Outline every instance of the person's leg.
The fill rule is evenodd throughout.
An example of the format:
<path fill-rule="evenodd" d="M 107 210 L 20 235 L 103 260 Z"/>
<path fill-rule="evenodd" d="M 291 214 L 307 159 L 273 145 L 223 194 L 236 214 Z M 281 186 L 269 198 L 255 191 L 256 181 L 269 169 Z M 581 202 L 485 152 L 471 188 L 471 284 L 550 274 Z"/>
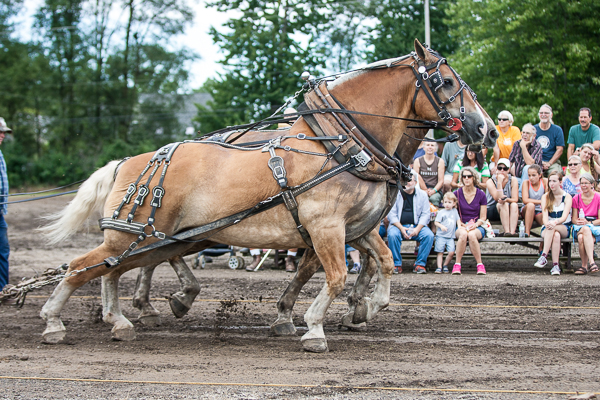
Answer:
<path fill-rule="evenodd" d="M 427 263 L 427 258 L 430 252 L 433 245 L 434 236 L 431 230 L 427 227 L 423 227 L 419 232 L 416 239 L 420 244 L 415 265 L 418 266 L 426 267 Z"/>
<path fill-rule="evenodd" d="M 469 246 L 472 254 L 476 260 L 477 264 L 482 264 L 481 251 L 479 243 L 479 240 L 482 239 L 482 235 L 479 229 L 474 229 L 468 233 Z"/>
<path fill-rule="evenodd" d="M 590 266 L 595 263 L 594 258 L 594 245 L 595 239 L 589 227 L 585 226 L 587 227 L 582 228 L 584 238 L 584 247 L 585 251 L 588 261 L 588 266 Z"/>
<path fill-rule="evenodd" d="M 451 184 L 453 176 L 453 174 L 449 174 L 445 173 L 444 176 L 444 180 L 443 189 L 444 193 L 448 192 L 452 190 Z"/>
<path fill-rule="evenodd" d="M 296 248 L 292 248 L 294 249 L 290 249 L 287 251 L 287 255 L 285 261 L 285 268 L 286 272 L 294 272 L 296 271 L 296 267 L 295 262 L 294 260 L 297 254 L 298 249 Z"/>
<path fill-rule="evenodd" d="M 388 228 L 388 245 L 392 253 L 394 261 L 394 266 L 398 267 L 402 266 L 401 247 L 403 238 L 400 229 L 395 226 L 390 224 Z"/>
<path fill-rule="evenodd" d="M 531 203 L 529 203 L 524 206 L 522 214 L 524 222 L 525 228 L 525 232 L 528 236 L 529 235 L 532 227 L 535 215 L 535 205 Z"/>
<path fill-rule="evenodd" d="M 8 238 L 7 233 L 7 227 L 6 223 L 2 214 L 0 212 L 0 291 L 8 284 L 9 278 L 9 262 L 8 262 L 10 250 Z"/>
<path fill-rule="evenodd" d="M 577 234 L 577 236 L 579 251 L 582 263 L 582 268 L 586 270 L 587 270 L 588 259 L 584 246 L 584 242 L 583 227 Z"/>
<path fill-rule="evenodd" d="M 559 231 L 555 229 L 554 228 L 554 232 L 552 236 L 552 259 L 553 265 L 559 263 L 560 252 L 561 240 L 561 235 Z"/>
<path fill-rule="evenodd" d="M 543 225 L 543 213 L 541 212 L 537 213 L 539 214 L 535 214 L 534 219 L 534 221 L 538 223 L 540 226 Z"/>
<path fill-rule="evenodd" d="M 458 240 L 456 246 L 456 258 L 455 263 L 460 265 L 463 256 L 466 249 L 467 237 L 467 233 L 466 229 L 461 227 L 462 228 L 458 228 L 456 232 L 456 236 Z"/>
<path fill-rule="evenodd" d="M 437 255 L 436 265 L 437 265 L 436 273 L 440 273 L 442 270 L 443 264 L 442 266 L 443 256 L 443 252 L 438 252 Z"/>
<path fill-rule="evenodd" d="M 505 204 L 496 204 L 497 209 L 500 216 L 500 221 L 502 225 L 503 229 L 505 233 L 511 233 L 510 228 L 509 204 L 507 203 L 503 203 Z"/>
<path fill-rule="evenodd" d="M 556 228 L 551 230 L 545 229 L 542 232 L 543 244 L 542 255 L 546 256 L 549 252 L 553 242 L 553 235 Z"/>
<path fill-rule="evenodd" d="M 436 207 L 440 205 L 442 198 L 442 194 L 439 192 L 437 192 L 435 193 L 429 197 L 429 199 L 430 203 L 431 203 L 436 206 Z"/>
<path fill-rule="evenodd" d="M 511 234 L 512 233 L 516 233 L 517 229 L 518 219 L 519 214 L 518 205 L 517 203 L 510 203 L 509 208 L 510 222 L 510 226 L 509 226 Z"/>

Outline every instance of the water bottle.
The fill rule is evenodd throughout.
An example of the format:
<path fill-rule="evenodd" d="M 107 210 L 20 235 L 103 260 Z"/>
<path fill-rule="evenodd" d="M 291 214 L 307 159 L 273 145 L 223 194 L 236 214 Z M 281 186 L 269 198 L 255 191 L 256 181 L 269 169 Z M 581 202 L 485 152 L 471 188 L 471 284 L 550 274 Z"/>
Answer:
<path fill-rule="evenodd" d="M 580 208 L 579 211 L 579 218 L 581 219 L 585 219 L 585 214 L 582 208 Z"/>
<path fill-rule="evenodd" d="M 525 228 L 524 223 L 522 220 L 519 227 L 519 236 L 520 238 L 524 238 L 525 236 Z"/>
<path fill-rule="evenodd" d="M 414 225 L 411 224 L 407 229 L 407 235 L 409 235 L 409 237 L 412 233 L 414 229 Z"/>

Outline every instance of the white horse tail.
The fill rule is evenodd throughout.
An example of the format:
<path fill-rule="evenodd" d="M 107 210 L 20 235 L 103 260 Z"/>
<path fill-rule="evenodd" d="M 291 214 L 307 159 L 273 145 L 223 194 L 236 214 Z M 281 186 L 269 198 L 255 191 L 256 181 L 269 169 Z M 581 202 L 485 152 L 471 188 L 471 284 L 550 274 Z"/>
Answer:
<path fill-rule="evenodd" d="M 52 222 L 48 225 L 38 228 L 46 238 L 49 244 L 55 244 L 65 240 L 77 232 L 94 212 L 102 213 L 104 208 L 105 202 L 113 187 L 117 169 L 121 163 L 120 159 L 111 162 L 94 172 L 80 187 L 74 199 L 62 210 L 56 213 L 43 217 L 43 218 Z"/>

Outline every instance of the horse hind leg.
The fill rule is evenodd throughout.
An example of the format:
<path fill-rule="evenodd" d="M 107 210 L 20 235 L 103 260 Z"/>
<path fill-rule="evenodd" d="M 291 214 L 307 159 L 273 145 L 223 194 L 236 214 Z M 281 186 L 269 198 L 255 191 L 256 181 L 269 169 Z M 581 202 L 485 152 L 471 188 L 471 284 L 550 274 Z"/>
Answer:
<path fill-rule="evenodd" d="M 178 318 L 185 316 L 193 304 L 194 300 L 200 291 L 200 286 L 194 275 L 187 265 L 182 256 L 176 256 L 168 260 L 175 271 L 180 281 L 180 289 L 178 292 L 174 293 L 169 296 L 169 302 L 172 312 Z"/>
<path fill-rule="evenodd" d="M 320 261 L 313 249 L 307 249 L 299 263 L 297 271 L 292 280 L 280 298 L 277 304 L 278 312 L 278 318 L 271 326 L 271 333 L 275 336 L 292 336 L 296 335 L 296 329 L 293 323 L 292 318 L 293 308 L 300 292 L 302 288 L 306 283 L 314 274 L 320 266 Z"/>
<path fill-rule="evenodd" d="M 154 308 L 150 301 L 150 291 L 152 278 L 156 265 L 141 268 L 136 281 L 136 285 L 133 297 L 132 305 L 140 311 L 138 319 L 141 323 L 147 326 L 153 326 L 160 325 L 160 312 Z"/>
<path fill-rule="evenodd" d="M 361 324 L 370 320 L 382 309 L 388 306 L 389 302 L 391 279 L 393 267 L 393 261 L 391 252 L 381 238 L 376 229 L 362 239 L 359 239 L 356 244 L 357 248 L 364 249 L 370 257 L 369 267 L 364 280 L 359 279 L 352 291 L 348 299 L 349 305 L 349 312 L 342 318 L 342 322 L 349 322 L 353 325 Z M 365 295 L 372 275 L 376 270 L 378 278 L 370 298 Z"/>
<path fill-rule="evenodd" d="M 102 276 L 102 292 L 103 314 L 103 321 L 113 325 L 113 327 L 111 331 L 113 340 L 126 341 L 134 340 L 136 336 L 134 326 L 122 313 L 118 296 L 118 282 L 121 275 L 121 271 L 115 270 L 109 273 L 109 274 Z"/>
<path fill-rule="evenodd" d="M 366 327 L 366 319 L 359 317 L 356 313 L 357 305 L 364 301 L 371 280 L 378 269 L 377 260 L 367 254 L 366 262 L 363 262 L 363 267 L 348 297 L 348 312 L 342 316 L 341 325 L 351 330 L 360 329 Z M 360 248 L 360 246 L 353 243 L 351 245 L 356 248 Z M 354 322 L 355 315 L 357 322 Z M 365 249 L 367 253 L 369 252 Z"/>

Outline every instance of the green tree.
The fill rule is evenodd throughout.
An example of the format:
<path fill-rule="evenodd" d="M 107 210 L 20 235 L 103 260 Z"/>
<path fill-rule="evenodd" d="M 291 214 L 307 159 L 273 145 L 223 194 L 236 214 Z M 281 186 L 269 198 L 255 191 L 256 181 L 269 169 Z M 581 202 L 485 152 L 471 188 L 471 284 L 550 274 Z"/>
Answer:
<path fill-rule="evenodd" d="M 367 38 L 367 44 L 373 48 L 367 53 L 369 61 L 373 61 L 401 56 L 414 51 L 414 39 L 417 38 L 424 43 L 425 34 L 424 23 L 424 5 L 422 0 L 386 0 L 378 2 L 372 2 L 368 14 L 378 21 Z M 445 10 L 455 0 L 430 0 L 431 47 L 445 56 L 452 54 L 457 47 L 457 43 L 453 37 L 448 34 L 449 28 L 445 21 Z"/>
<path fill-rule="evenodd" d="M 204 133 L 229 125 L 247 122 L 267 116 L 284 103 L 286 96 L 290 96 L 301 87 L 300 75 L 307 68 L 317 75 L 317 66 L 322 64 L 319 53 L 313 50 L 315 46 L 313 39 L 316 27 L 327 19 L 318 12 L 323 2 L 316 0 L 301 1 L 295 0 L 270 1 L 264 0 L 218 0 L 208 5 L 223 11 L 236 10 L 241 13 L 241 17 L 232 19 L 225 23 L 226 30 L 221 32 L 214 28 L 210 29 L 214 42 L 220 46 L 225 55 L 222 62 L 227 72 L 215 79 L 208 80 L 202 89 L 214 97 L 207 107 L 198 106 L 199 112 L 197 119 Z M 307 45 L 300 42 L 299 35 L 303 35 Z"/>
<path fill-rule="evenodd" d="M 448 8 L 448 23 L 451 28 L 450 33 L 453 37 L 459 38 L 460 48 L 454 56 L 454 64 L 478 94 L 483 106 L 493 115 L 504 109 L 510 110 L 515 116 L 515 124 L 521 125 L 527 122 L 537 122 L 537 112 L 541 104 L 547 103 L 554 108 L 554 121 L 567 133 L 570 126 L 577 123 L 578 108 L 586 106 L 598 111 L 600 104 L 600 42 L 600 3 L 590 0 L 566 1 L 513 0 L 473 2 L 469 0 L 458 0 Z"/>

